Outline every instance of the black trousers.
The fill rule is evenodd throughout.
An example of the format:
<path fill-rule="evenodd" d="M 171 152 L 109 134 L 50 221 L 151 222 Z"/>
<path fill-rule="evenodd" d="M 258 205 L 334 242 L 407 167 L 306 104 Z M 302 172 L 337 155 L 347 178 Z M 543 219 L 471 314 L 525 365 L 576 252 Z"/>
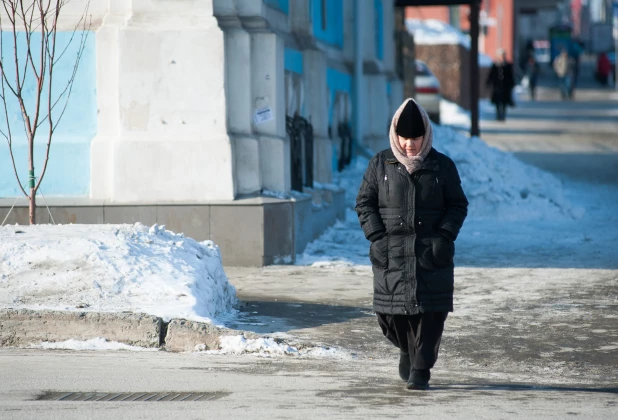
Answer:
<path fill-rule="evenodd" d="M 383 332 L 384 336 L 403 352 L 409 353 L 412 366 L 415 369 L 431 369 L 437 361 L 440 343 L 444 327 L 444 323 L 448 315 L 448 312 L 429 312 L 416 315 L 390 315 L 377 313 L 378 322 Z"/>
<path fill-rule="evenodd" d="M 507 104 L 502 102 L 496 104 L 496 119 L 500 121 L 502 121 L 506 119 Z"/>

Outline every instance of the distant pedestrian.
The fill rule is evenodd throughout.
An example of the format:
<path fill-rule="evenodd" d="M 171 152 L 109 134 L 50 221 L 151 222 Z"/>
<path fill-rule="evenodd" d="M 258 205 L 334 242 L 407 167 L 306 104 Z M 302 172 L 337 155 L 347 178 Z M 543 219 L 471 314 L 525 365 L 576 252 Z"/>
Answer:
<path fill-rule="evenodd" d="M 562 99 L 567 99 L 572 97 L 574 92 L 572 85 L 575 63 L 574 59 L 570 57 L 566 49 L 562 47 L 560 54 L 555 59 L 553 65 L 554 70 L 559 79 L 561 95 Z"/>
<path fill-rule="evenodd" d="M 578 79 L 579 79 L 581 55 L 583 51 L 583 42 L 579 39 L 575 39 L 572 44 L 569 54 L 573 58 L 572 67 L 572 79 L 570 83 L 569 97 L 573 98 L 575 90 L 578 84 Z"/>
<path fill-rule="evenodd" d="M 508 106 L 514 106 L 512 95 L 512 91 L 515 85 L 514 73 L 512 64 L 507 61 L 505 50 L 499 49 L 497 53 L 497 57 L 490 70 L 486 83 L 487 86 L 492 89 L 491 101 L 496 106 L 496 119 L 499 121 L 506 121 L 506 111 Z"/>
<path fill-rule="evenodd" d="M 609 76 L 611 72 L 611 63 L 607 54 L 607 53 L 603 52 L 598 56 L 597 61 L 596 72 L 595 77 L 600 84 L 604 85 L 604 86 L 608 84 Z"/>
<path fill-rule="evenodd" d="M 407 99 L 396 112 L 392 120 L 389 134 L 391 147 L 380 152 L 370 161 L 357 196 L 356 209 L 365 237 L 371 242 L 369 254 L 373 271 L 373 307 L 377 315 L 377 319 L 385 337 L 400 349 L 399 373 L 409 389 L 428 389 L 431 370 L 437 359 L 445 321 L 453 306 L 454 266 L 454 243 L 466 217 L 468 202 L 462 188 L 457 168 L 451 159 L 433 149 L 432 127 L 426 111 L 412 99 Z"/>
<path fill-rule="evenodd" d="M 527 78 L 528 82 L 528 88 L 531 100 L 535 100 L 536 94 L 536 88 L 538 81 L 538 77 L 540 69 L 539 70 L 539 65 L 534 55 L 532 53 L 528 58 L 525 68 L 525 74 Z"/>

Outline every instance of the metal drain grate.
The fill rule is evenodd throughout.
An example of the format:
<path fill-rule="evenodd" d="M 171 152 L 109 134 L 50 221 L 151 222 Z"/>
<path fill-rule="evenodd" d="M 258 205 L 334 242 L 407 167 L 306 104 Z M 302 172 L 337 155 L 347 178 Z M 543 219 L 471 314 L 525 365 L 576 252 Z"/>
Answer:
<path fill-rule="evenodd" d="M 173 402 L 208 401 L 220 398 L 229 394 L 218 392 L 161 392 L 157 393 L 149 392 L 121 393 L 93 392 L 49 392 L 39 396 L 36 400 L 57 401 L 96 402 Z"/>

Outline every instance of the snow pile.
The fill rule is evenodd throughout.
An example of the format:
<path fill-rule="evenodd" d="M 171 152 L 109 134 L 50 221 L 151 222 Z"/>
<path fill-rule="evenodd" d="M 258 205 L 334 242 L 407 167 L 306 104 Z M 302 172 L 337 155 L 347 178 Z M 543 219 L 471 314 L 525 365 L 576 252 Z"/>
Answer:
<path fill-rule="evenodd" d="M 469 130 L 471 125 L 471 120 L 470 111 L 465 110 L 456 103 L 441 99 L 440 106 L 440 112 L 441 124 L 444 126 L 449 126 Z M 479 111 L 481 119 L 495 119 L 495 106 L 491 103 L 489 99 L 481 99 L 479 102 Z M 517 94 L 512 97 L 516 103 L 520 101 Z"/>
<path fill-rule="evenodd" d="M 347 204 L 345 221 L 337 221 L 334 226 L 325 231 L 318 239 L 308 244 L 302 254 L 297 254 L 296 265 L 310 265 L 318 267 L 331 267 L 338 266 L 342 267 L 368 264 L 368 251 L 369 244 L 360 228 L 357 215 L 354 209 L 357 194 L 369 161 L 365 158 L 359 156 L 352 162 L 350 166 L 334 176 L 334 183 L 345 190 L 345 199 Z"/>
<path fill-rule="evenodd" d="M 407 29 L 414 37 L 415 44 L 422 45 L 460 45 L 469 50 L 471 49 L 470 37 L 447 23 L 434 19 L 428 19 L 424 20 L 418 19 L 407 19 L 405 23 Z M 491 67 L 492 63 L 492 59 L 485 54 L 479 53 L 479 66 L 484 67 Z"/>
<path fill-rule="evenodd" d="M 525 164 L 511 154 L 489 146 L 477 137 L 468 137 L 449 127 L 434 126 L 434 147 L 451 158 L 456 164 L 461 177 L 464 190 L 470 202 L 468 217 L 498 220 L 550 220 L 558 218 L 572 219 L 576 213 L 565 198 L 562 183 L 554 176 L 531 165 Z"/>
<path fill-rule="evenodd" d="M 107 341 L 105 338 L 97 337 L 86 341 L 81 341 L 72 339 L 61 342 L 42 342 L 38 345 L 32 345 L 31 348 L 54 349 L 76 350 L 80 351 L 85 350 L 104 350 L 108 351 L 110 350 L 114 351 L 118 350 L 137 351 L 158 351 L 158 348 L 148 348 L 133 346 L 113 341 Z"/>
<path fill-rule="evenodd" d="M 282 356 L 284 355 L 306 357 L 328 357 L 345 358 L 349 356 L 346 353 L 339 349 L 331 347 L 312 347 L 299 349 L 299 348 L 288 344 L 279 339 L 274 339 L 269 337 L 253 339 L 248 339 L 241 335 L 234 336 L 223 336 L 219 338 L 220 350 L 209 350 L 204 352 L 208 354 L 256 354 L 260 356 Z M 195 350 L 201 350 L 200 345 Z"/>
<path fill-rule="evenodd" d="M 433 19 L 420 20 L 422 19 L 406 19 L 405 23 L 407 29 L 414 37 L 415 44 L 432 45 L 445 45 L 459 44 L 470 50 L 470 38 L 459 30 L 448 24 L 439 20 Z"/>
<path fill-rule="evenodd" d="M 165 319 L 180 318 L 209 323 L 214 317 L 231 312 L 236 301 L 236 292 L 224 273 L 218 247 L 210 241 L 200 242 L 166 230 L 164 226 L 155 225 L 150 228 L 138 223 L 134 225 L 64 225 L 8 226 L 0 227 L 0 287 L 4 290 L 0 297 L 0 308 L 14 308 L 116 312 L 128 311 L 155 315 Z"/>
<path fill-rule="evenodd" d="M 451 128 L 433 124 L 434 138 L 434 147 L 451 158 L 455 162 L 462 180 L 462 185 L 470 203 L 468 215 L 469 219 L 502 221 L 515 220 L 519 221 L 572 219 L 581 211 L 572 209 L 570 204 L 565 197 L 562 184 L 556 177 L 533 166 L 523 163 L 511 154 L 489 146 L 477 137 L 469 137 Z M 353 163 L 335 178 L 335 183 L 346 190 L 346 221 L 339 221 L 316 240 L 308 244 L 303 253 L 298 255 L 296 264 L 327 268 L 369 264 L 368 253 L 369 243 L 364 237 L 354 210 L 356 197 L 369 160 L 358 156 Z"/>

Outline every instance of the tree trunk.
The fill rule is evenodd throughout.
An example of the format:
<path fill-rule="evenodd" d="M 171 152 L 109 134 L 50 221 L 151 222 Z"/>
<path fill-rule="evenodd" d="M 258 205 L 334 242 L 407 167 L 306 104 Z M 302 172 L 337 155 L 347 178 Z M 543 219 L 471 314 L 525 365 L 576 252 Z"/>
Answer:
<path fill-rule="evenodd" d="M 36 193 L 33 187 L 30 189 L 29 206 L 29 221 L 30 225 L 32 225 L 36 224 Z"/>

